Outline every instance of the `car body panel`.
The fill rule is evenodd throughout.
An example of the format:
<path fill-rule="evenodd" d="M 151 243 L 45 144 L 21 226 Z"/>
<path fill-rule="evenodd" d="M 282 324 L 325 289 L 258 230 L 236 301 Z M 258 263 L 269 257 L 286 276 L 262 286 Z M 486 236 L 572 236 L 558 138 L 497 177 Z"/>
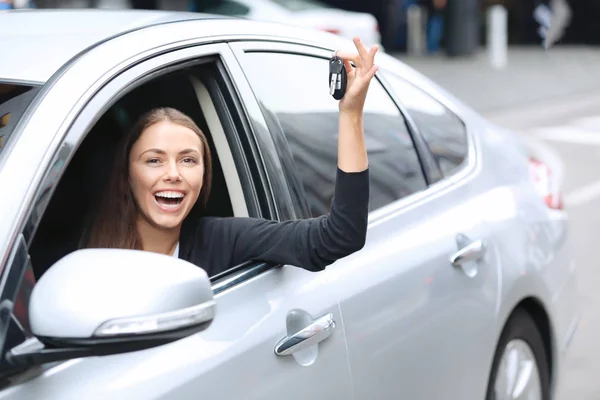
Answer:
<path fill-rule="evenodd" d="M 2 31 L 0 35 L 4 54 L 9 55 L 0 65 L 0 80 L 44 82 L 73 57 L 87 48 L 107 39 L 131 30 L 139 29 L 151 25 L 191 19 L 200 19 L 205 18 L 202 14 L 186 13 L 172 13 L 157 11 L 141 11 L 101 10 L 104 15 L 99 22 L 98 14 L 85 10 L 56 11 L 52 10 L 22 10 L 5 12 L 2 16 Z M 52 44 L 61 43 L 59 47 Z"/>
<path fill-rule="evenodd" d="M 502 286 L 500 307 L 498 311 L 497 334 L 499 339 L 501 330 L 511 313 L 524 299 L 533 298 L 540 302 L 544 308 L 554 305 L 556 313 L 548 311 L 554 341 L 555 371 L 555 375 L 577 328 L 580 317 L 580 307 L 577 303 L 576 267 L 577 263 L 569 230 L 568 210 L 562 211 L 548 210 L 532 187 L 527 161 L 532 156 L 538 157 L 551 167 L 556 186 L 561 188 L 564 178 L 564 166 L 556 152 L 533 138 L 522 136 L 513 131 L 496 125 L 488 121 L 457 97 L 419 72 L 401 63 L 382 57 L 379 62 L 385 68 L 405 78 L 429 94 L 462 119 L 469 126 L 473 141 L 481 143 L 478 153 L 482 170 L 489 171 L 485 180 L 489 189 L 495 189 L 505 200 L 496 199 L 485 212 L 487 224 L 493 232 L 498 219 L 495 215 L 494 204 L 515 205 L 524 209 L 513 212 L 512 223 L 507 226 L 504 235 L 494 234 L 496 243 L 502 243 L 503 258 L 501 266 L 502 275 Z M 554 238 L 550 242 L 532 241 L 528 250 L 520 246 L 523 252 L 549 252 L 550 256 L 532 270 L 526 256 L 514 264 L 505 258 L 513 256 L 514 252 L 511 241 L 515 233 L 531 228 L 532 219 L 520 219 L 531 205 L 537 210 L 537 225 L 543 225 L 545 231 Z M 517 164 L 514 168 L 500 168 L 497 166 L 512 166 Z M 528 273 L 522 274 L 524 264 Z"/>
<path fill-rule="evenodd" d="M 485 192 L 480 191 L 478 181 L 482 179 L 475 174 L 456 185 L 431 193 L 417 202 L 398 209 L 395 214 L 373 222 L 369 229 L 368 252 L 363 255 L 360 269 L 350 271 L 340 279 L 340 290 L 344 290 L 341 306 L 346 326 L 350 360 L 357 399 L 382 398 L 391 394 L 406 398 L 441 398 L 480 399 L 484 396 L 491 363 L 496 343 L 494 324 L 499 303 L 500 279 L 498 254 L 485 224 L 482 205 L 487 199 Z M 460 233 L 472 240 L 485 240 L 488 249 L 483 260 L 456 267 L 450 263 L 450 257 L 460 249 L 455 239 Z M 436 383 L 424 383 L 424 377 Z"/>
<path fill-rule="evenodd" d="M 480 270 L 477 276 L 468 278 L 462 270 L 451 265 L 448 258 L 458 250 L 455 237 L 461 232 L 475 239 L 488 239 L 487 228 L 483 223 L 484 217 L 475 211 L 485 209 L 478 203 L 487 199 L 479 195 L 476 188 L 478 173 L 476 140 L 471 140 L 469 160 L 458 174 L 430 189 L 398 201 L 371 213 L 366 253 L 360 252 L 344 260 L 354 260 L 350 266 L 342 262 L 329 266 L 328 270 L 338 271 L 338 277 L 332 284 L 332 289 L 339 293 L 348 340 L 348 347 L 356 398 L 387 398 L 392 392 L 396 396 L 411 398 L 438 398 L 444 395 L 450 398 L 469 398 L 469 393 L 479 393 L 473 398 L 480 398 L 487 381 L 488 369 L 480 366 L 490 364 L 496 339 L 494 323 L 499 299 L 499 264 L 492 250 L 484 263 L 465 267 Z M 253 42 L 232 44 L 245 67 L 244 50 L 305 54 L 308 48 Z M 474 381 L 479 385 L 422 385 L 424 370 L 430 379 L 442 382 Z M 455 363 L 468 367 L 449 370 L 447 366 Z M 439 331 L 445 331 L 447 341 L 439 341 Z M 457 345 L 447 350 L 446 342 L 452 342 Z M 323 52 L 312 51 L 315 56 L 324 56 Z M 482 338 L 473 345 L 473 336 Z M 457 328 L 449 327 L 452 320 Z M 405 372 L 399 376 L 399 369 Z"/>
<path fill-rule="evenodd" d="M 560 371 L 560 366 L 580 320 L 580 306 L 577 299 L 577 286 L 576 279 L 577 263 L 569 227 L 568 212 L 549 209 L 531 185 L 527 160 L 534 156 L 548 164 L 556 174 L 557 186 L 562 182 L 562 164 L 550 149 L 534 140 L 523 140 L 513 132 L 480 122 L 477 127 L 486 138 L 483 142 L 484 169 L 489 170 L 499 164 L 505 168 L 495 168 L 494 175 L 489 177 L 489 190 L 502 190 L 502 196 L 494 203 L 488 204 L 487 218 L 486 222 L 493 232 L 494 239 L 503 255 L 501 268 L 503 275 L 502 306 L 500 310 L 498 324 L 505 322 L 516 306 L 526 299 L 532 299 L 543 306 L 550 322 L 549 330 L 552 340 L 554 373 L 555 379 Z M 492 204 L 502 204 L 513 211 L 501 219 L 497 219 L 498 213 Z M 502 152 L 495 150 L 502 147 Z"/>
<path fill-rule="evenodd" d="M 317 275 L 291 266 L 281 269 L 274 269 L 247 283 L 215 297 L 218 316 L 208 330 L 157 348 L 112 356 L 83 358 L 37 369 L 24 376 L 10 388 L 0 391 L 0 399 L 22 399 L 42 397 L 50 399 L 186 399 L 200 396 L 225 400 L 250 399 L 288 399 L 325 398 L 352 399 L 350 373 L 347 362 L 343 323 L 334 293 L 330 291 L 328 284 L 332 271 Z M 332 313 L 336 326 L 331 337 L 299 356 L 275 357 L 274 347 L 286 334 L 286 318 L 289 310 L 301 309 L 315 318 Z"/>

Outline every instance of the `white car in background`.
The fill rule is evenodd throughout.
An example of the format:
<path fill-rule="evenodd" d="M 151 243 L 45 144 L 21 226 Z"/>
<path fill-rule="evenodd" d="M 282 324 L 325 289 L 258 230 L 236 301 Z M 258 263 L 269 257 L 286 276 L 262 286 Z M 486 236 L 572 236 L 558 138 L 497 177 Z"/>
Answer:
<path fill-rule="evenodd" d="M 366 45 L 381 44 L 381 38 L 377 20 L 372 14 L 349 11 L 335 8 L 316 0 L 222 0 L 216 5 L 201 6 L 194 11 L 225 15 L 244 17 L 250 19 L 274 22 L 311 28 L 329 32 L 347 37 L 359 36 Z"/>

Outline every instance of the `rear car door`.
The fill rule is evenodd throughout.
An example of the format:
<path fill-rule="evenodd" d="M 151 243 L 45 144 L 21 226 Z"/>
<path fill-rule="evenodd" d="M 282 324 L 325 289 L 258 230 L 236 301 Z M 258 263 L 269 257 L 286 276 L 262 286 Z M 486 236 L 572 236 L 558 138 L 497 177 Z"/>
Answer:
<path fill-rule="evenodd" d="M 189 32 L 198 31 L 200 22 L 194 21 L 135 32 L 102 44 L 81 58 L 52 85 L 29 118 L 4 165 L 9 170 L 22 170 L 33 161 L 25 156 L 34 142 L 35 149 L 52 156 L 47 159 L 34 159 L 39 169 L 19 178 L 34 182 L 34 193 L 19 193 L 21 202 L 30 206 L 15 220 L 26 220 L 10 237 L 22 236 L 9 252 L 34 253 L 33 268 L 47 269 L 35 263 L 46 254 L 31 248 L 39 239 L 44 232 L 51 234 L 50 224 L 43 228 L 44 221 L 60 220 L 61 214 L 50 216 L 50 211 L 67 208 L 63 201 L 68 183 L 60 185 L 57 178 L 70 176 L 68 167 L 76 168 L 72 160 L 91 160 L 79 150 L 94 148 L 86 138 L 96 130 L 96 139 L 118 134 L 117 128 L 105 133 L 102 127 L 94 129 L 97 121 L 116 115 L 123 117 L 124 109 L 111 106 L 128 104 L 131 111 L 158 102 L 200 111 L 206 122 L 207 133 L 215 142 L 225 181 L 214 181 L 212 193 L 223 193 L 225 184 L 230 196 L 222 198 L 223 202 L 232 201 L 235 215 L 270 218 L 293 218 L 295 213 L 288 204 L 287 212 L 281 200 L 289 196 L 275 171 L 280 170 L 279 161 L 270 151 L 273 146 L 257 103 L 228 45 L 190 43 Z M 113 398 L 149 398 L 288 399 L 327 398 L 345 400 L 353 397 L 341 314 L 335 293 L 327 288 L 333 278 L 331 272 L 316 274 L 291 266 L 273 266 L 257 263 L 249 263 L 219 276 L 212 277 L 218 310 L 210 329 L 173 343 L 148 350 L 103 357 L 82 358 L 13 375 L 0 392 L 0 399 L 35 398 L 42 392 L 47 399 Z M 12 261 L 2 272 L 21 275 L 29 263 Z M 146 50 L 159 48 L 160 54 L 143 54 L 143 61 L 137 58 Z M 114 57 L 120 47 L 128 49 L 124 58 Z M 178 37 L 187 40 L 184 50 L 177 41 Z M 55 237 L 52 244 L 69 246 Z M 98 82 L 104 83 L 99 91 L 92 90 Z M 141 88 L 134 98 L 126 96 Z M 0 182 L 7 183 L 8 175 L 3 175 Z M 69 234 L 63 227 L 57 235 Z M 170 86 L 176 81 L 186 86 Z M 302 338 L 311 338 L 307 346 Z M 167 36 L 172 43 L 164 45 Z M 19 343 L 8 343 L 6 349 Z"/>
<path fill-rule="evenodd" d="M 425 165 L 433 155 L 417 151 L 420 140 L 412 119 L 406 118 L 380 81 L 374 80 L 367 96 L 364 121 L 371 181 L 369 228 L 366 246 L 363 250 L 327 268 L 337 276 L 330 290 L 336 290 L 342 308 L 348 347 L 355 399 L 396 398 L 419 399 L 482 399 L 494 348 L 488 339 L 493 337 L 498 278 L 493 255 L 480 246 L 489 237 L 477 206 L 484 200 L 473 185 L 477 180 L 475 153 L 472 146 L 453 175 L 442 179 L 425 176 Z M 281 134 L 289 144 L 294 167 L 291 180 L 299 180 L 310 216 L 326 213 L 331 202 L 334 172 L 337 159 L 337 103 L 329 95 L 324 83 L 331 52 L 306 46 L 272 43 L 235 43 L 234 49 L 265 112 L 271 116 L 273 132 Z M 449 258 L 471 248 L 474 259 L 463 258 L 454 266 Z M 381 55 L 380 62 L 394 63 L 388 58 Z M 281 76 L 281 65 L 285 65 L 285 77 Z"/>

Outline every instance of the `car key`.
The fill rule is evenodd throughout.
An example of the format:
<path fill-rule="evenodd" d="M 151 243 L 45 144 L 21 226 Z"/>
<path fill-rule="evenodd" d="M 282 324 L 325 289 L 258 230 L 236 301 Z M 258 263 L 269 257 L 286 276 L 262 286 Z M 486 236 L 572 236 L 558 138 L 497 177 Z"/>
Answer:
<path fill-rule="evenodd" d="M 329 69 L 329 80 L 330 94 L 337 100 L 341 100 L 346 92 L 347 80 L 347 74 L 343 59 L 335 54 L 330 60 Z"/>

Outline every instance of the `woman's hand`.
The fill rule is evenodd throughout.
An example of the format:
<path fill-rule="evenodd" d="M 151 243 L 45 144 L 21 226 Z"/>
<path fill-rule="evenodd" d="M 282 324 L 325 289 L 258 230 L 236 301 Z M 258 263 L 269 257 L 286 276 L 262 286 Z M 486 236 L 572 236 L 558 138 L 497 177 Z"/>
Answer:
<path fill-rule="evenodd" d="M 364 105 L 369 85 L 378 68 L 374 63 L 374 59 L 379 47 L 377 44 L 368 50 L 357 36 L 353 40 L 359 53 L 341 52 L 336 52 L 337 55 L 345 60 L 345 66 L 347 74 L 347 87 L 345 95 L 339 103 L 339 107 L 340 113 L 345 113 L 357 115 L 362 115 Z M 354 67 L 350 64 L 354 62 Z"/>
<path fill-rule="evenodd" d="M 344 59 L 347 73 L 347 87 L 345 95 L 339 103 L 340 116 L 339 121 L 338 148 L 338 167 L 344 172 L 357 172 L 364 171 L 368 166 L 368 158 L 365 144 L 363 122 L 363 109 L 369 85 L 378 68 L 374 63 L 375 54 L 378 50 L 378 45 L 374 46 L 367 50 L 358 37 L 353 39 L 358 53 L 337 52 L 337 55 Z M 350 62 L 354 63 L 353 67 Z"/>

